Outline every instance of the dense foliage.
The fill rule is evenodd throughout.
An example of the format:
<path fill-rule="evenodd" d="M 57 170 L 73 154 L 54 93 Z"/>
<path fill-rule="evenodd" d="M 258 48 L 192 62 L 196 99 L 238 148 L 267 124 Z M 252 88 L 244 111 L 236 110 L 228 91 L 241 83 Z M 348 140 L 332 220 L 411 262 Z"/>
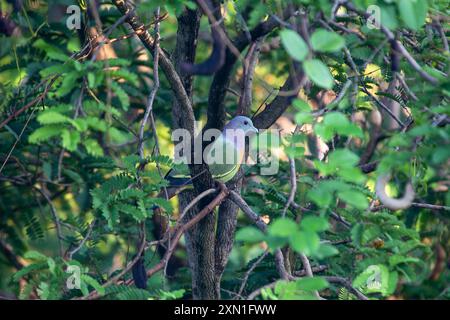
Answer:
<path fill-rule="evenodd" d="M 353 1 L 263 0 L 186 1 L 178 0 L 135 0 L 130 16 L 137 16 L 161 48 L 159 74 L 154 69 L 155 41 L 150 49 L 123 18 L 122 1 L 0 1 L 0 248 L 0 297 L 27 299 L 71 299 L 75 298 L 138 299 L 220 298 L 225 299 L 316 299 L 423 299 L 450 298 L 449 161 L 449 51 L 448 42 L 449 2 L 445 0 L 357 0 Z M 171 129 L 188 126 L 186 114 L 168 67 L 172 62 L 191 100 L 193 117 L 218 130 L 237 112 L 253 116 L 258 129 L 276 128 L 281 134 L 281 146 L 272 146 L 270 157 L 280 165 L 278 172 L 269 176 L 260 174 L 265 161 L 244 167 L 240 183 L 230 184 L 244 200 L 234 225 L 222 236 L 219 211 L 228 212 L 233 225 L 233 209 L 222 206 L 210 215 L 213 241 L 205 243 L 216 251 L 215 296 L 192 287 L 196 272 L 210 272 L 187 267 L 192 256 L 183 236 L 172 257 L 179 263 L 169 264 L 146 279 L 146 289 L 131 284 L 133 263 L 142 263 L 148 271 L 163 258 L 155 243 L 158 219 L 151 219 L 157 206 L 176 228 L 185 205 L 175 197 L 168 201 L 159 193 L 168 185 L 162 176 L 174 167 Z M 224 61 L 211 61 L 219 68 L 207 76 L 185 74 L 180 66 L 194 49 L 195 62 L 207 61 L 212 45 L 218 48 L 221 40 L 225 51 Z M 68 5 L 77 5 L 80 10 L 81 29 L 68 29 Z M 211 38 L 207 14 L 212 14 L 228 41 Z M 389 201 L 406 193 L 414 198 L 397 207 Z M 268 227 L 262 228 L 249 218 L 253 211 Z M 288 276 L 283 279 L 276 252 L 280 253 Z M 217 252 L 227 251 L 221 267 L 217 267 Z M 220 237 L 235 239 L 229 251 Z M 69 287 L 76 275 L 80 280 L 78 288 Z M 208 188 L 195 185 L 196 195 Z M 152 102 L 150 119 L 144 113 Z M 207 238 L 193 233 L 199 243 Z M 138 152 L 143 143 L 144 155 Z M 246 106 L 243 97 L 251 99 Z M 380 186 L 385 195 L 376 192 Z"/>

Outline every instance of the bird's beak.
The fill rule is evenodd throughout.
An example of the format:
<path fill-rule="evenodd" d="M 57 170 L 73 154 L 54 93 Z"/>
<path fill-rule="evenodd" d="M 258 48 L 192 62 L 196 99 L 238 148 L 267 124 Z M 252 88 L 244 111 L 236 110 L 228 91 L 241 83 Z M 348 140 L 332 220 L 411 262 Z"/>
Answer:
<path fill-rule="evenodd" d="M 254 133 L 258 134 L 259 132 L 259 130 L 255 127 L 253 126 L 252 128 L 254 132 Z"/>

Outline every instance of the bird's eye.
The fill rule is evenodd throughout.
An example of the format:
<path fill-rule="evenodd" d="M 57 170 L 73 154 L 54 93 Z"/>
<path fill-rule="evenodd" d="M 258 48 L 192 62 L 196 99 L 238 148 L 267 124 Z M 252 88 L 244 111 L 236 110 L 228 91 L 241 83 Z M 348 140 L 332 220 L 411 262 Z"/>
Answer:
<path fill-rule="evenodd" d="M 244 125 L 248 125 L 248 121 L 244 121 Z"/>

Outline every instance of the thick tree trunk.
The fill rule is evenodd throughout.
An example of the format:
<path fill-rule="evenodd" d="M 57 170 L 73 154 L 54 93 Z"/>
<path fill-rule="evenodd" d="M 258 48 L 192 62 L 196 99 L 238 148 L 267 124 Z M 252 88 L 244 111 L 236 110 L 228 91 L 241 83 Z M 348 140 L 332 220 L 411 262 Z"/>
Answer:
<path fill-rule="evenodd" d="M 218 210 L 217 233 L 216 229 L 216 218 L 214 214 L 208 215 L 186 234 L 186 246 L 192 277 L 192 290 L 194 299 L 220 299 L 220 281 L 233 245 L 234 236 L 238 209 L 234 203 L 225 200 Z M 198 12 L 187 10 L 178 19 L 177 43 L 173 56 L 174 65 L 182 80 L 186 90 L 192 101 L 192 77 L 180 70 L 180 62 L 194 62 L 200 16 Z M 237 60 L 233 53 L 227 48 L 225 62 L 221 69 L 215 73 L 209 94 L 206 129 L 213 128 L 222 129 L 225 121 L 225 103 L 226 89 L 229 83 L 233 68 Z M 255 120 L 258 128 L 268 128 L 288 106 L 291 100 L 299 90 L 297 86 L 303 77 L 302 73 L 297 76 L 290 76 L 283 87 L 283 90 L 289 90 L 296 89 L 292 96 L 275 98 L 273 102 Z M 251 39 L 244 35 L 235 38 L 235 47 L 241 52 L 251 42 L 266 34 L 279 24 L 275 19 L 269 19 L 251 31 Z M 191 175 L 197 177 L 194 181 L 194 187 L 197 194 L 215 185 L 209 172 L 204 172 L 206 165 L 190 165 Z M 185 127 L 184 111 L 178 103 L 174 101 L 173 110 L 174 128 Z M 196 193 L 186 192 L 179 195 L 179 202 L 181 211 L 193 198 Z M 186 215 L 185 219 L 191 217 L 210 202 L 210 198 L 206 197 Z M 217 21 L 221 21 L 220 2 L 215 0 L 212 3 L 212 10 Z M 241 180 L 230 188 L 240 191 Z"/>
<path fill-rule="evenodd" d="M 206 217 L 186 234 L 186 248 L 188 255 L 189 264 L 192 275 L 192 290 L 194 299 L 216 299 L 219 297 L 215 294 L 214 261 L 214 242 L 215 216 L 212 214 Z M 182 80 L 186 90 L 192 101 L 192 77 L 184 73 L 180 66 L 181 62 L 194 62 L 195 56 L 200 18 L 199 11 L 185 10 L 178 18 L 177 42 L 173 57 L 174 65 Z M 182 127 L 183 119 L 183 113 L 179 104 L 175 101 L 173 107 L 173 112 L 174 128 Z M 179 199 L 180 211 L 193 199 L 194 195 L 193 191 L 187 191 L 179 194 Z M 198 179 L 195 184 L 197 191 L 200 192 L 213 182 L 207 178 L 202 176 L 203 179 Z M 198 204 L 200 205 L 192 208 L 185 218 L 188 219 L 198 213 L 198 209 L 209 203 L 210 198 L 206 198 Z M 193 170 L 201 170 L 201 168 L 193 168 Z"/>
<path fill-rule="evenodd" d="M 221 292 L 220 288 L 221 280 L 224 271 L 231 251 L 233 246 L 237 219 L 238 207 L 235 203 L 228 199 L 220 205 L 218 212 L 217 230 L 215 242 L 215 288 L 216 294 L 220 299 Z M 242 183 L 242 179 L 239 179 L 234 190 L 240 193 Z"/>

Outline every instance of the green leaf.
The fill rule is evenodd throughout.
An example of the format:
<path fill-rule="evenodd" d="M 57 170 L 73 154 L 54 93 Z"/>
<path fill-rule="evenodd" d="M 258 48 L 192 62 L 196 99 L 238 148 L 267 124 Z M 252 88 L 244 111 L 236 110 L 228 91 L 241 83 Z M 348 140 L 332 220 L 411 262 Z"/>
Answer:
<path fill-rule="evenodd" d="M 92 89 L 95 88 L 95 74 L 90 72 L 87 75 L 89 89 L 90 88 Z"/>
<path fill-rule="evenodd" d="M 357 165 L 359 161 L 359 156 L 347 149 L 336 149 L 336 150 L 329 154 L 329 161 L 339 167 L 351 167 Z"/>
<path fill-rule="evenodd" d="M 366 210 L 369 204 L 367 198 L 364 194 L 359 191 L 355 189 L 350 190 L 338 191 L 338 197 L 345 201 L 348 204 L 359 210 Z"/>
<path fill-rule="evenodd" d="M 102 286 L 101 286 L 99 282 L 90 276 L 86 274 L 82 274 L 84 275 L 81 275 L 81 280 L 95 289 L 100 295 L 104 295 L 105 293 L 105 288 Z"/>
<path fill-rule="evenodd" d="M 312 114 L 310 113 L 304 112 L 300 112 L 295 115 L 295 122 L 299 125 L 307 124 L 311 124 L 313 122 L 314 118 Z"/>
<path fill-rule="evenodd" d="M 384 26 L 392 30 L 394 30 L 398 28 L 398 17 L 399 19 L 395 5 L 382 5 L 380 6 L 381 12 L 380 10 L 381 24 Z"/>
<path fill-rule="evenodd" d="M 70 118 L 57 112 L 51 111 L 46 111 L 42 113 L 37 117 L 38 122 L 42 124 L 50 124 L 65 123 L 70 122 Z"/>
<path fill-rule="evenodd" d="M 71 123 L 79 132 L 83 132 L 87 130 L 88 128 L 88 124 L 86 118 L 78 118 L 76 119 L 71 121 Z"/>
<path fill-rule="evenodd" d="M 75 151 L 80 140 L 80 133 L 77 131 L 71 131 L 64 129 L 61 135 L 62 137 L 62 144 L 64 148 L 70 151 Z"/>
<path fill-rule="evenodd" d="M 321 123 L 317 123 L 314 128 L 315 133 L 322 137 L 324 140 L 329 141 L 336 134 L 348 136 L 353 136 L 361 138 L 363 137 L 362 129 L 348 119 L 347 116 L 340 112 L 330 112 L 325 115 L 323 120 Z"/>
<path fill-rule="evenodd" d="M 81 75 L 79 72 L 73 71 L 66 74 L 65 75 L 63 79 L 60 87 L 56 90 L 55 95 L 58 97 L 62 97 L 66 95 L 72 91 L 72 90 L 78 86 L 78 85 L 77 81 Z"/>
<path fill-rule="evenodd" d="M 166 291 L 160 290 L 160 299 L 163 300 L 173 300 L 180 299 L 184 296 L 185 292 L 185 290 L 184 289 L 180 289 L 178 290 L 170 291 Z M 194 8 L 195 10 L 195 7 Z"/>
<path fill-rule="evenodd" d="M 323 29 L 317 29 L 311 37 L 311 45 L 315 51 L 324 52 L 336 52 L 340 50 L 344 47 L 345 43 L 345 39 L 337 33 L 328 31 Z"/>
<path fill-rule="evenodd" d="M 333 245 L 327 244 L 321 244 L 319 248 L 316 251 L 313 256 L 318 259 L 324 259 L 335 255 L 339 253 L 339 252 Z"/>
<path fill-rule="evenodd" d="M 50 289 L 48 284 L 44 282 L 41 282 L 38 287 L 37 290 L 37 292 L 41 300 L 47 300 L 49 297 L 50 293 Z"/>
<path fill-rule="evenodd" d="M 360 223 L 359 223 L 355 225 L 354 225 L 351 231 L 351 237 L 353 244 L 357 245 L 355 246 L 360 246 L 362 241 L 362 237 L 364 229 L 364 225 Z"/>
<path fill-rule="evenodd" d="M 245 227 L 240 229 L 239 229 L 236 234 L 236 240 L 238 241 L 242 241 L 250 243 L 260 242 L 264 240 L 265 239 L 265 235 L 258 229 L 254 227 Z"/>
<path fill-rule="evenodd" d="M 297 32 L 292 30 L 286 29 L 280 32 L 281 41 L 284 47 L 290 56 L 294 59 L 298 61 L 303 61 L 306 57 L 308 53 L 308 47 L 304 40 L 300 36 Z"/>
<path fill-rule="evenodd" d="M 106 131 L 108 127 L 107 122 L 103 120 L 96 117 L 86 117 L 86 122 L 90 128 L 101 132 L 105 132 Z"/>
<path fill-rule="evenodd" d="M 281 218 L 277 219 L 269 225 L 268 231 L 271 236 L 288 237 L 292 235 L 293 233 L 297 231 L 297 225 L 293 220 L 285 218 Z"/>
<path fill-rule="evenodd" d="M 299 158 L 303 156 L 305 151 L 305 148 L 300 146 L 289 146 L 285 148 L 285 151 L 288 156 L 292 158 Z"/>
<path fill-rule="evenodd" d="M 47 256 L 37 251 L 32 251 L 34 250 L 30 251 L 29 251 L 24 254 L 24 258 L 27 259 L 35 260 L 40 261 L 45 261 L 47 260 Z"/>
<path fill-rule="evenodd" d="M 309 199 L 316 203 L 319 207 L 323 207 L 324 208 L 329 207 L 332 201 L 332 197 L 333 195 L 332 191 L 325 187 L 325 185 L 321 183 L 320 183 L 314 188 L 310 188 L 307 194 L 307 195 Z"/>
<path fill-rule="evenodd" d="M 93 156 L 99 156 L 103 155 L 103 150 L 96 140 L 90 139 L 85 139 L 83 143 L 88 153 L 92 155 Z"/>
<path fill-rule="evenodd" d="M 128 110 L 130 104 L 130 100 L 128 95 L 125 91 L 117 82 L 113 81 L 111 83 L 111 87 L 113 91 L 117 96 L 124 110 Z"/>
<path fill-rule="evenodd" d="M 407 263 L 413 263 L 417 264 L 421 262 L 421 260 L 417 258 L 413 257 L 404 256 L 395 254 L 389 257 L 389 263 L 390 267 L 394 267 L 398 265 L 398 264 Z"/>
<path fill-rule="evenodd" d="M 310 80 L 314 82 L 317 85 L 321 87 L 326 89 L 330 89 L 333 87 L 334 81 L 333 77 L 330 72 L 327 66 L 321 61 L 316 59 L 311 59 L 313 60 L 308 60 L 304 61 L 303 65 L 304 69 Z"/>
<path fill-rule="evenodd" d="M 49 257 L 47 260 L 47 262 L 50 272 L 54 274 L 55 272 L 56 264 L 53 258 Z"/>
<path fill-rule="evenodd" d="M 18 282 L 21 278 L 30 273 L 34 271 L 44 269 L 48 267 L 48 266 L 47 262 L 42 262 L 38 263 L 34 263 L 24 267 L 18 271 L 13 275 L 13 281 Z"/>
<path fill-rule="evenodd" d="M 43 40 L 43 39 L 39 38 L 35 43 L 34 41 L 33 47 L 34 47 L 41 50 L 45 52 L 47 56 L 48 57 L 52 59 L 64 62 L 68 60 L 68 58 L 66 54 L 61 50 L 55 46 L 51 45 Z"/>
<path fill-rule="evenodd" d="M 81 282 L 80 285 L 80 289 L 83 295 L 84 296 L 90 295 L 89 294 L 89 290 L 87 284 L 85 282 Z"/>
<path fill-rule="evenodd" d="M 113 127 L 109 127 L 107 130 L 108 135 L 110 138 L 112 142 L 119 143 L 123 143 L 129 140 L 129 138 L 127 134 L 117 128 Z"/>
<path fill-rule="evenodd" d="M 388 284 L 389 282 L 388 287 L 386 293 L 386 295 L 392 295 L 395 291 L 397 286 L 398 280 L 398 273 L 394 271 L 392 272 L 390 272 L 389 277 Z"/>
<path fill-rule="evenodd" d="M 439 164 L 443 162 L 448 160 L 450 157 L 450 148 L 443 146 L 444 147 L 439 147 L 434 150 L 432 157 L 432 162 L 435 164 Z"/>
<path fill-rule="evenodd" d="M 81 175 L 76 172 L 69 169 L 67 169 L 63 168 L 62 170 L 63 174 L 67 176 L 76 183 L 80 184 L 84 182 L 84 181 Z"/>
<path fill-rule="evenodd" d="M 307 112 L 311 111 L 311 106 L 305 101 L 301 99 L 295 99 L 294 101 L 293 99 L 292 105 L 297 109 L 302 112 Z"/>
<path fill-rule="evenodd" d="M 317 233 L 307 230 L 303 231 L 297 231 L 293 233 L 290 239 L 290 243 L 292 248 L 297 252 L 302 253 L 308 256 L 315 254 L 316 250 L 320 247 L 320 239 Z"/>
<path fill-rule="evenodd" d="M 377 225 L 368 225 L 370 226 L 366 226 L 366 227 L 363 231 L 361 241 L 362 239 L 362 244 L 366 244 L 380 236 L 380 235 L 382 232 L 381 228 Z"/>
<path fill-rule="evenodd" d="M 400 15 L 402 19 L 408 27 L 412 29 L 417 30 L 425 23 L 426 15 L 427 17 L 428 5 L 427 0 L 399 0 L 398 4 Z"/>
<path fill-rule="evenodd" d="M 327 230 L 329 227 L 328 221 L 325 218 L 312 216 L 308 216 L 304 218 L 303 218 L 300 224 L 301 228 L 311 231 L 315 232 L 319 232 Z"/>
<path fill-rule="evenodd" d="M 146 203 L 148 203 L 152 205 L 152 206 L 155 205 L 164 209 L 164 211 L 168 213 L 172 213 L 173 211 L 172 203 L 169 201 L 163 198 L 147 198 L 146 201 Z"/>
<path fill-rule="evenodd" d="M 52 180 L 52 166 L 50 162 L 45 161 L 44 163 L 43 161 L 43 165 L 42 167 L 44 175 L 50 180 Z"/>
<path fill-rule="evenodd" d="M 30 143 L 37 143 L 43 141 L 45 141 L 55 136 L 60 134 L 63 129 L 63 127 L 56 125 L 48 125 L 43 127 L 42 127 L 35 130 L 28 138 Z"/>
<path fill-rule="evenodd" d="M 297 288 L 302 290 L 309 291 L 323 290 L 329 286 L 329 284 L 324 278 L 320 277 L 306 277 L 298 280 L 296 280 L 296 284 Z"/>

